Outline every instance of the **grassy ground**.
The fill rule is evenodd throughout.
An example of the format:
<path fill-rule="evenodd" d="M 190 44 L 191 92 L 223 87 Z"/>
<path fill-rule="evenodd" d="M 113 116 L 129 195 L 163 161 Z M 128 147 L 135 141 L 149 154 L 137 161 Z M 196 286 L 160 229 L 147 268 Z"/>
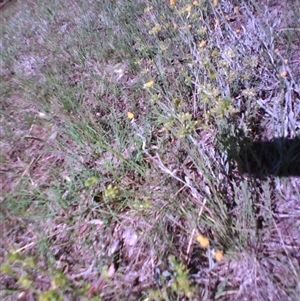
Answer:
<path fill-rule="evenodd" d="M 1 182 L 0 297 L 4 300 L 299 300 L 300 292 L 300 73 L 300 8 L 296 0 L 282 1 L 222 0 L 130 1 L 28 1 L 8 2 L 1 12 Z"/>

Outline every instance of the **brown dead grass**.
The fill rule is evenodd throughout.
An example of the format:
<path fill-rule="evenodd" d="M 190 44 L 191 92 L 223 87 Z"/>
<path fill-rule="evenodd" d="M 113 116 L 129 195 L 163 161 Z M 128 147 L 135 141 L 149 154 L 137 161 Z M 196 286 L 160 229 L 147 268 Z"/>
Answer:
<path fill-rule="evenodd" d="M 44 113 L 39 105 L 24 99 L 20 93 L 11 93 L 2 105 L 4 113 L 0 127 L 1 137 L 1 208 L 3 219 L 1 226 L 3 236 L 0 247 L 1 262 L 9 251 L 23 249 L 23 256 L 36 256 L 39 270 L 45 273 L 33 272 L 33 284 L 36 290 L 45 291 L 51 287 L 51 278 L 46 271 L 61 270 L 71 283 L 65 300 L 81 300 L 71 295 L 71 289 L 91 284 L 86 296 L 99 295 L 105 300 L 137 300 L 148 288 L 160 288 L 157 277 L 169 269 L 167 258 L 171 249 L 183 261 L 189 255 L 187 263 L 191 271 L 191 280 L 199 286 L 197 292 L 200 297 L 204 288 L 211 292 L 210 299 L 215 300 L 294 300 L 286 292 L 290 287 L 299 290 L 296 280 L 299 275 L 300 258 L 299 215 L 299 178 L 289 178 L 284 181 L 276 179 L 268 183 L 272 188 L 272 213 L 268 210 L 270 204 L 264 204 L 264 199 L 269 199 L 263 183 L 249 178 L 257 195 L 257 213 L 264 221 L 260 235 L 260 241 L 250 237 L 248 248 L 239 250 L 238 244 L 235 255 L 228 254 L 221 263 L 208 270 L 205 252 L 194 242 L 188 255 L 188 243 L 197 218 L 198 210 L 188 212 L 185 219 L 178 213 L 194 207 L 199 208 L 201 202 L 186 188 L 165 176 L 154 163 L 157 158 L 153 155 L 145 156 L 145 160 L 154 165 L 143 178 L 132 169 L 121 179 L 121 188 L 134 190 L 136 199 L 127 199 L 125 194 L 115 203 L 103 206 L 102 193 L 109 182 L 110 172 L 102 169 L 109 160 L 114 169 L 123 168 L 122 161 L 114 154 L 104 151 L 101 155 L 90 152 L 90 146 L 80 146 L 66 134 L 64 115 L 67 121 L 69 116 L 58 107 L 53 115 Z M 83 167 L 90 170 L 94 168 L 103 174 L 103 181 L 90 191 L 84 190 L 82 183 L 73 192 L 67 185 L 69 177 L 79 177 Z M 92 72 L 97 73 L 103 67 L 108 83 L 112 83 L 113 79 L 127 87 L 135 86 L 137 78 L 128 78 L 125 64 L 117 65 L 108 61 L 107 66 L 95 65 Z M 183 162 L 178 159 L 176 151 L 173 156 L 166 156 L 163 160 L 170 170 L 177 170 L 183 177 L 187 175 L 198 183 L 204 183 L 203 175 L 199 174 L 192 160 Z M 12 69 L 28 77 L 38 77 L 43 60 L 31 53 L 25 53 L 14 62 Z M 87 93 L 87 106 L 94 109 L 86 111 L 90 119 L 104 122 L 109 109 L 97 107 L 93 93 Z M 89 73 L 72 63 L 69 75 L 62 75 L 61 79 L 74 86 L 89 78 Z M 7 203 L 7 196 L 22 200 L 24 194 L 29 200 L 28 206 L 23 207 L 19 215 Z M 294 75 L 300 74 L 297 58 L 300 48 L 295 39 L 291 47 L 291 68 Z M 46 217 L 32 219 L 28 217 L 35 209 L 32 202 L 42 199 L 42 206 L 51 208 L 50 213 L 42 210 Z M 1 288 L 20 290 L 17 277 L 0 275 Z M 208 129 L 199 143 L 205 144 L 212 154 L 217 152 Z M 153 205 L 147 209 L 133 210 L 137 200 L 146 200 Z M 118 111 L 127 111 L 130 107 L 127 99 L 119 99 Z M 6 69 L 4 81 L 10 82 L 13 90 L 19 83 L 8 77 L 10 69 Z M 279 14 L 281 3 L 268 7 L 275 17 Z M 205 225 L 196 231 L 204 231 L 211 239 L 216 235 Z M 124 157 L 130 158 L 136 150 L 134 146 L 124 151 Z M 24 290 L 23 300 L 33 300 L 36 296 Z M 62 185 L 65 191 L 59 196 L 52 187 Z M 227 290 L 218 293 L 219 283 L 226 283 Z M 224 246 L 232 244 L 231 237 L 224 236 Z M 207 211 L 205 216 L 214 222 L 216 216 Z M 69 154 L 77 153 L 79 160 L 70 159 Z M 242 214 L 232 209 L 232 219 Z M 228 196 L 234 197 L 234 190 L 228 187 Z M 281 55 L 286 54 L 283 45 L 279 45 Z M 109 210 L 118 212 L 108 219 Z M 95 92 L 95 82 L 87 85 Z M 168 205 L 173 202 L 179 205 L 174 209 Z M 140 113 L 146 110 L 144 105 L 140 103 Z M 176 143 L 170 140 L 168 147 L 172 148 Z M 241 26 L 246 19 L 231 26 Z M 31 192 L 36 188 L 40 191 L 37 195 Z M 16 300 L 16 294 L 6 299 Z M 243 202 L 243 194 L 236 197 Z M 170 191 L 167 199 L 164 191 Z M 17 267 L 17 271 L 23 273 L 22 268 Z M 290 24 L 280 23 L 283 28 Z M 269 129 L 264 129 L 267 138 Z M 246 218 L 239 219 L 246 223 Z M 68 61 L 65 56 L 62 61 Z"/>

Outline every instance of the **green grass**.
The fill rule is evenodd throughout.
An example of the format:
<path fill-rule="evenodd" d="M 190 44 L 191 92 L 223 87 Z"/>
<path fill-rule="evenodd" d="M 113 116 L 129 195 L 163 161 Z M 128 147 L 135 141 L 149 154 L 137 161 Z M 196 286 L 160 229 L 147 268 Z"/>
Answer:
<path fill-rule="evenodd" d="M 1 12 L 1 165 L 1 253 L 0 295 L 3 300 L 15 300 L 20 297 L 30 300 L 296 300 L 299 294 L 300 199 L 299 162 L 300 109 L 299 20 L 299 7 L 295 1 L 262 4 L 254 1 L 177 1 L 173 7 L 168 1 L 60 1 L 14 2 Z M 220 250 L 224 257 L 218 262 L 213 255 Z M 201 239 L 209 239 L 209 246 L 205 247 Z"/>

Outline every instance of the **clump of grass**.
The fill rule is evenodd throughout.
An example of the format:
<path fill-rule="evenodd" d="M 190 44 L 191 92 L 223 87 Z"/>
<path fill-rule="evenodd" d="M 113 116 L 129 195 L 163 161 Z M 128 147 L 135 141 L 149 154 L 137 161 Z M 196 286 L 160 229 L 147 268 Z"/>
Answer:
<path fill-rule="evenodd" d="M 298 22 L 289 11 L 300 11 L 292 0 L 287 7 L 277 2 L 277 8 L 248 1 L 151 1 L 140 0 L 133 2 L 124 1 L 31 3 L 17 2 L 3 12 L 1 85 L 4 95 L 1 111 L 1 167 L 3 195 L 1 199 L 1 221 L 4 239 L 1 243 L 1 274 L 2 297 L 10 301 L 20 297 L 42 300 L 138 300 L 235 300 L 239 299 L 272 300 L 295 300 L 299 292 L 298 277 L 299 216 L 297 206 L 300 195 L 298 169 L 281 166 L 299 162 L 298 149 L 300 92 L 295 54 L 299 50 L 297 31 Z M 266 166 L 261 152 L 266 145 L 273 151 Z M 279 14 L 276 23 L 273 14 Z"/>

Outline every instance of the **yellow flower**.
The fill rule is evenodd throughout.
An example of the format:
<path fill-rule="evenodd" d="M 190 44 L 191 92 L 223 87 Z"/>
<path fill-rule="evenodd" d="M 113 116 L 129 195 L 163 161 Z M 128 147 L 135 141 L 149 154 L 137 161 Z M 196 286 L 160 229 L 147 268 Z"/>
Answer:
<path fill-rule="evenodd" d="M 199 6 L 199 2 L 198 1 L 194 1 L 193 4 L 195 6 Z"/>
<path fill-rule="evenodd" d="M 214 255 L 215 260 L 218 262 L 222 260 L 223 256 L 223 252 L 221 250 L 217 250 Z"/>
<path fill-rule="evenodd" d="M 129 111 L 127 113 L 128 118 L 131 120 L 134 118 L 134 113 L 133 113 Z"/>
<path fill-rule="evenodd" d="M 185 9 L 186 12 L 190 13 L 192 9 L 192 5 L 188 5 Z"/>
<path fill-rule="evenodd" d="M 202 40 L 198 45 L 200 49 L 201 48 L 205 46 L 207 42 L 206 40 Z"/>
<path fill-rule="evenodd" d="M 147 13 L 151 12 L 153 9 L 153 7 L 151 6 L 149 6 L 145 8 L 144 12 Z"/>
<path fill-rule="evenodd" d="M 288 71 L 284 70 L 280 72 L 280 77 L 282 77 L 282 78 L 287 76 L 287 72 Z"/>
<path fill-rule="evenodd" d="M 173 28 L 176 30 L 178 27 L 179 26 L 175 23 L 173 23 Z"/>
<path fill-rule="evenodd" d="M 152 34 L 157 34 L 158 32 L 162 30 L 162 26 L 159 24 L 155 24 L 155 25 L 149 32 L 149 34 L 154 35 Z"/>
<path fill-rule="evenodd" d="M 160 50 L 163 52 L 168 49 L 168 46 L 164 44 L 161 44 L 160 46 Z"/>
<path fill-rule="evenodd" d="M 175 4 L 175 0 L 170 0 L 170 6 L 174 6 Z"/>
<path fill-rule="evenodd" d="M 213 0 L 213 6 L 216 7 L 218 6 L 219 2 L 218 0 Z"/>
<path fill-rule="evenodd" d="M 154 85 L 154 81 L 152 80 L 144 84 L 144 88 L 150 88 Z"/>
<path fill-rule="evenodd" d="M 209 239 L 206 237 L 200 234 L 199 234 L 196 239 L 198 243 L 199 243 L 202 248 L 207 248 L 209 245 Z"/>

